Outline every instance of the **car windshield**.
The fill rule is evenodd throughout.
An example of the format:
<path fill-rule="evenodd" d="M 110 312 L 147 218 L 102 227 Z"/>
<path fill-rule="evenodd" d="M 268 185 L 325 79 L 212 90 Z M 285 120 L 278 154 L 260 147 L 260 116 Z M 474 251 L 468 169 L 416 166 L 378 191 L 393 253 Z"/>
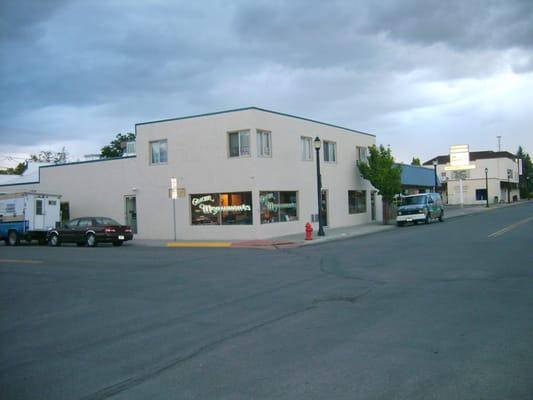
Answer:
<path fill-rule="evenodd" d="M 423 195 L 419 196 L 414 196 L 404 197 L 402 200 L 401 205 L 419 205 L 426 204 L 426 202 L 427 196 Z"/>
<path fill-rule="evenodd" d="M 102 217 L 96 217 L 95 220 L 97 225 L 109 225 L 113 226 L 116 225 L 120 225 L 118 222 L 110 218 Z"/>

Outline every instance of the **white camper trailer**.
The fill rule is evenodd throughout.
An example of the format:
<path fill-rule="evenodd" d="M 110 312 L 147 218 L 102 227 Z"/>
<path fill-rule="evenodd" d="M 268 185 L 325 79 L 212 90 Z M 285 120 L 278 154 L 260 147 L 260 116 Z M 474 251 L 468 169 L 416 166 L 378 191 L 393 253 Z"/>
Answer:
<path fill-rule="evenodd" d="M 46 232 L 55 227 L 60 221 L 60 195 L 26 192 L 24 193 L 0 194 L 0 240 L 4 240 L 9 245 L 18 245 L 22 239 L 27 241 L 38 240 L 40 244 L 46 244 Z"/>

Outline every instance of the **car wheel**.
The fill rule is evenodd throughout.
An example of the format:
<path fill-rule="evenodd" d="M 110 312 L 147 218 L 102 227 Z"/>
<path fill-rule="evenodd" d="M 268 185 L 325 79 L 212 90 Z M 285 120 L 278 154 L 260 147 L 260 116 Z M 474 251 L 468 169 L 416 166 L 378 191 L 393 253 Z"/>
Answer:
<path fill-rule="evenodd" d="M 429 224 L 431 221 L 431 217 L 429 211 L 428 212 L 424 221 L 425 224 Z"/>
<path fill-rule="evenodd" d="M 439 217 L 439 221 L 442 222 L 443 222 L 444 218 L 443 219 L 444 213 L 442 210 Z"/>
<path fill-rule="evenodd" d="M 7 243 L 11 246 L 16 246 L 20 244 L 20 240 L 16 231 L 10 231 L 8 234 Z"/>
<path fill-rule="evenodd" d="M 51 234 L 48 240 L 48 244 L 51 246 L 59 246 L 60 243 L 59 238 L 57 234 Z"/>
<path fill-rule="evenodd" d="M 96 237 L 94 234 L 90 233 L 86 235 L 86 243 L 88 247 L 96 247 L 97 245 Z"/>
<path fill-rule="evenodd" d="M 124 241 L 116 241 L 112 243 L 114 247 L 115 246 L 118 247 L 118 246 L 122 246 L 123 242 Z"/>

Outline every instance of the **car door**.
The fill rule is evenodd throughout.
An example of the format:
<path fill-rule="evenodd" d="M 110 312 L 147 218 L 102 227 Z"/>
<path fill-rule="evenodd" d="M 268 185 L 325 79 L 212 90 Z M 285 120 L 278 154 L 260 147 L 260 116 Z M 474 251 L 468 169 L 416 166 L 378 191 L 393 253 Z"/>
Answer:
<path fill-rule="evenodd" d="M 60 240 L 63 242 L 72 242 L 77 228 L 79 223 L 80 219 L 74 219 L 72 220 L 67 222 L 62 228 L 58 230 Z"/>
<path fill-rule="evenodd" d="M 81 243 L 85 242 L 86 238 L 86 233 L 89 228 L 93 225 L 92 219 L 90 218 L 81 218 L 76 230 L 74 234 L 73 241 L 77 243 Z"/>

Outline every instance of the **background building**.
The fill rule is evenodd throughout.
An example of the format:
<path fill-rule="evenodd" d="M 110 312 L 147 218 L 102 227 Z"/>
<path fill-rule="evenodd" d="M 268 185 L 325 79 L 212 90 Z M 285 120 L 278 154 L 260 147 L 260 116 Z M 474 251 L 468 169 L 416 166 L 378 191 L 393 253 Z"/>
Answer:
<path fill-rule="evenodd" d="M 429 167 L 418 166 L 416 165 L 398 164 L 402 169 L 401 179 L 402 193 L 404 195 L 423 193 L 435 191 L 440 191 L 440 181 L 437 175 L 437 185 L 435 185 L 435 173 L 433 166 Z"/>
<path fill-rule="evenodd" d="M 493 203 L 513 201 L 519 201 L 518 181 L 519 177 L 517 157 L 511 153 L 506 151 L 495 152 L 491 151 L 478 151 L 470 153 L 470 163 L 476 165 L 474 169 L 458 171 L 446 171 L 445 167 L 451 164 L 449 155 L 441 155 L 425 162 L 425 166 L 432 166 L 435 160 L 437 164 L 437 169 L 439 177 L 444 184 L 444 200 L 449 204 L 461 204 L 461 180 L 463 188 L 463 204 L 482 204 L 486 202 L 487 195 L 485 173 L 487 168 L 488 192 L 489 202 Z"/>
<path fill-rule="evenodd" d="M 92 215 L 108 216 L 133 226 L 140 238 L 167 239 L 174 237 L 174 209 L 176 236 L 180 239 L 242 239 L 265 238 L 303 232 L 305 222 L 316 220 L 317 207 L 316 162 L 313 140 L 317 135 L 323 143 L 320 151 L 323 192 L 321 198 L 327 226 L 337 227 L 368 223 L 381 217 L 381 202 L 372 186 L 360 176 L 355 161 L 366 157 L 368 146 L 375 144 L 375 136 L 365 133 L 320 122 L 257 108 L 251 107 L 242 109 L 136 124 L 136 154 L 117 159 L 99 160 L 42 167 L 36 182 L 0 186 L 0 192 L 9 192 L 34 190 L 62 195 L 62 213 L 70 218 Z M 177 200 L 170 200 L 169 191 L 174 182 Z"/>

